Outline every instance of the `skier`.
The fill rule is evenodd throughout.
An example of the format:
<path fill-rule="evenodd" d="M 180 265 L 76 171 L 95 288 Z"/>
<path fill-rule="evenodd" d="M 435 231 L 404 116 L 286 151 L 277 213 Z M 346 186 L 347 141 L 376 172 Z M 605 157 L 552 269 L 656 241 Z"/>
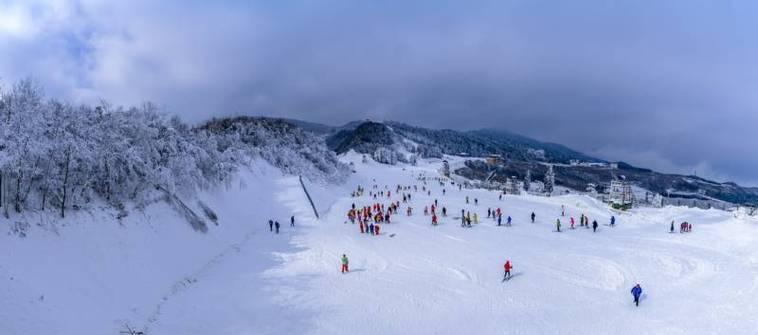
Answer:
<path fill-rule="evenodd" d="M 575 222 L 573 217 L 570 217 L 570 229 L 574 229 L 575 228 L 574 226 Z"/>
<path fill-rule="evenodd" d="M 432 216 L 432 225 L 435 225 L 436 227 L 437 223 L 437 217 L 434 213 Z"/>
<path fill-rule="evenodd" d="M 565 216 L 565 206 L 563 205 L 561 205 L 562 212 L 561 216 Z"/>
<path fill-rule="evenodd" d="M 275 221 L 275 226 L 276 234 L 279 234 L 280 225 L 278 221 Z"/>
<path fill-rule="evenodd" d="M 561 226 L 560 219 L 557 219 L 556 223 L 557 231 L 557 232 L 561 232 L 560 229 Z"/>
<path fill-rule="evenodd" d="M 269 223 L 270 231 L 273 232 L 273 220 L 269 220 Z M 673 226 L 673 223 L 672 224 Z"/>
<path fill-rule="evenodd" d="M 531 222 L 534 223 L 535 221 L 536 214 L 533 212 L 531 214 Z"/>
<path fill-rule="evenodd" d="M 475 205 L 479 206 L 478 205 L 478 198 L 475 198 L 474 201 L 475 201 Z"/>
<path fill-rule="evenodd" d="M 465 199 L 466 199 L 466 204 L 470 203 L 469 202 L 469 198 L 467 195 Z"/>
<path fill-rule="evenodd" d="M 480 223 L 477 221 L 479 221 L 478 218 L 478 214 L 476 213 L 474 213 L 473 218 L 473 222 L 476 224 Z"/>
<path fill-rule="evenodd" d="M 492 212 L 490 208 L 488 208 L 487 211 L 487 218 L 490 218 L 492 215 L 491 216 Z"/>
<path fill-rule="evenodd" d="M 374 224 L 372 223 L 369 224 L 369 228 L 368 232 L 373 235 L 374 233 Z"/>
<path fill-rule="evenodd" d="M 510 270 L 512 269 L 512 266 L 509 260 L 506 260 L 505 264 L 504 265 L 504 280 L 506 280 L 510 278 L 511 276 Z"/>
<path fill-rule="evenodd" d="M 349 270 L 348 267 L 349 261 L 346 255 L 344 254 L 343 254 L 341 259 L 341 263 L 342 267 L 341 266 L 341 271 L 343 274 L 350 271 Z"/>
<path fill-rule="evenodd" d="M 380 225 L 378 224 L 374 226 L 375 231 L 375 235 L 377 236 L 380 235 Z"/>
<path fill-rule="evenodd" d="M 361 235 L 362 234 L 364 233 L 364 226 L 363 221 L 361 221 L 359 223 Z"/>
<path fill-rule="evenodd" d="M 610 226 L 612 226 L 612 228 L 615 224 L 615 216 L 612 216 L 610 222 Z"/>
<path fill-rule="evenodd" d="M 507 219 L 507 226 L 511 226 L 512 219 L 511 216 L 508 216 Z"/>
<path fill-rule="evenodd" d="M 496 225 L 501 226 L 501 221 L 502 217 L 500 216 L 498 216 L 497 220 L 498 224 Z"/>
<path fill-rule="evenodd" d="M 672 220 L 670 228 L 670 233 L 674 233 L 674 221 Z"/>
<path fill-rule="evenodd" d="M 502 200 L 502 194 L 499 195 L 499 200 Z"/>
<path fill-rule="evenodd" d="M 639 306 L 639 300 L 642 293 L 642 290 L 639 283 L 637 283 L 631 290 L 631 294 L 632 294 L 634 298 L 634 303 L 637 305 L 635 306 Z"/>
<path fill-rule="evenodd" d="M 292 216 L 291 217 L 291 225 L 289 226 L 294 227 L 295 225 L 295 219 L 294 215 Z"/>
<path fill-rule="evenodd" d="M 444 206 L 442 209 L 442 213 L 443 217 L 446 217 L 446 209 Z"/>
<path fill-rule="evenodd" d="M 592 223 L 593 228 L 593 232 L 596 232 L 596 230 L 598 226 L 598 224 L 596 220 L 593 220 L 593 225 Z"/>

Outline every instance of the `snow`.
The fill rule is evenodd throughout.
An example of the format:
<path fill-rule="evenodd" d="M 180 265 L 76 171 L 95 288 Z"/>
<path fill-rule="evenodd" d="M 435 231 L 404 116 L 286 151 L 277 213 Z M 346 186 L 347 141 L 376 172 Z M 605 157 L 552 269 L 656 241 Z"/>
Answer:
<path fill-rule="evenodd" d="M 344 186 L 305 182 L 322 218 L 316 220 L 297 179 L 262 163 L 256 171 L 241 171 L 231 186 L 198 195 L 219 215 L 220 226 L 211 225 L 207 234 L 195 232 L 164 203 L 149 205 L 144 214 L 127 216 L 120 226 L 108 211 L 74 212 L 62 223 L 52 224 L 43 216 L 22 218 L 34 224 L 24 239 L 8 233 L 0 238 L 0 334 L 117 334 L 125 323 L 151 334 L 678 334 L 753 334 L 758 326 L 758 290 L 758 220 L 743 213 L 675 207 L 637 209 L 627 212 L 616 212 L 594 199 L 583 195 L 552 196 L 506 195 L 501 202 L 496 192 L 447 186 L 444 197 L 438 182 L 427 181 L 433 195 L 426 197 L 416 176 L 439 177 L 440 160 L 420 160 L 418 166 L 362 163 L 360 154 L 348 153 L 340 159 L 353 163 L 356 171 Z M 413 216 L 405 216 L 405 203 L 378 237 L 364 234 L 344 216 L 353 202 L 360 207 L 375 202 L 366 195 L 352 199 L 349 192 L 359 185 L 372 192 L 372 185 L 388 186 L 397 201 L 395 186 L 419 184 L 419 191 L 412 193 Z M 439 217 L 440 225 L 433 227 L 422 209 L 436 199 L 448 209 L 449 217 Z M 499 227 L 485 215 L 488 207 L 503 209 L 503 219 L 513 216 L 513 227 Z M 471 228 L 461 228 L 458 219 L 462 208 L 479 214 L 480 223 Z M 671 220 L 692 222 L 693 232 L 668 234 Z M 597 234 L 578 225 L 578 217 L 583 213 L 600 224 Z M 645 292 L 639 308 L 633 305 L 630 290 L 638 282 Z M 514 264 L 512 281 L 502 282 L 502 266 L 507 258 Z M 271 217 L 282 223 L 282 235 L 270 234 L 266 222 Z M 351 273 L 339 273 L 339 257 L 345 253 L 350 259 Z M 554 232 L 556 218 L 561 218 L 563 233 Z M 569 230 L 569 216 L 577 220 L 577 229 Z M 288 218 L 294 213 L 297 227 L 290 229 Z M 617 227 L 607 226 L 611 215 L 616 215 Z M 538 216 L 534 225 L 527 219 L 533 210 Z M 460 163 L 455 157 L 447 157 L 452 166 Z M 561 205 L 566 207 L 566 217 L 560 217 Z"/>

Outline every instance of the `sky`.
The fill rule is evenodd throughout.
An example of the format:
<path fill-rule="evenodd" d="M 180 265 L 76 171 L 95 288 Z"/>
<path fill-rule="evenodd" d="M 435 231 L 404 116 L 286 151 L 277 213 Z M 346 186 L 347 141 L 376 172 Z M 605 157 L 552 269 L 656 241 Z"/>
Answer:
<path fill-rule="evenodd" d="M 510 0 L 487 1 L 401 0 L 131 1 L 0 0 L 0 81 L 6 89 L 19 79 L 30 77 L 42 84 L 48 96 L 83 103 L 107 102 L 128 106 L 150 101 L 191 123 L 228 115 L 260 115 L 294 118 L 336 125 L 363 118 L 401 121 L 424 127 L 460 129 L 500 128 L 546 141 L 556 142 L 604 159 L 624 161 L 666 172 L 685 173 L 758 187 L 758 30 L 758 1 L 750 0 Z"/>

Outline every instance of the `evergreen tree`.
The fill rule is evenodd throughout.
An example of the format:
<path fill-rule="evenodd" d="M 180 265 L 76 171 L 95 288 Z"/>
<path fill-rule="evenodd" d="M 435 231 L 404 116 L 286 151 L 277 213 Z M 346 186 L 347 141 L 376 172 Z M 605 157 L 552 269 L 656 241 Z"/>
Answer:
<path fill-rule="evenodd" d="M 555 178 L 554 172 L 553 169 L 553 165 L 548 165 L 548 170 L 545 176 L 544 183 L 544 192 L 551 196 L 552 193 L 554 188 Z"/>
<path fill-rule="evenodd" d="M 526 175 L 524 179 L 524 187 L 523 185 L 524 190 L 528 192 L 530 188 L 531 184 L 531 171 L 529 168 L 526 173 Z"/>

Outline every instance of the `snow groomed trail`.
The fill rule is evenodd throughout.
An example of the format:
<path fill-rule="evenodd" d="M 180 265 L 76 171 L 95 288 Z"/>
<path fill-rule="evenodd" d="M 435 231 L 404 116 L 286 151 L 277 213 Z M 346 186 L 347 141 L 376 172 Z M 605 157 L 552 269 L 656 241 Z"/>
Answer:
<path fill-rule="evenodd" d="M 750 219 L 737 219 L 729 212 L 681 208 L 641 209 L 625 213 L 611 212 L 605 205 L 587 197 L 574 195 L 552 197 L 504 196 L 502 202 L 495 192 L 446 186 L 446 195 L 437 181 L 439 162 L 421 163 L 419 167 L 363 164 L 357 156 L 347 156 L 357 166 L 354 181 L 367 189 L 363 197 L 353 198 L 346 191 L 318 221 L 310 221 L 307 233 L 292 237 L 298 252 L 281 255 L 283 264 L 266 272 L 266 276 L 273 279 L 308 278 L 298 290 L 281 292 L 282 300 L 293 306 L 319 311 L 306 333 L 315 334 L 752 334 L 758 329 L 758 290 L 758 224 Z M 358 225 L 347 222 L 346 213 L 354 202 L 357 207 L 400 200 L 403 195 L 395 195 L 396 185 L 418 185 L 419 192 L 412 192 L 413 216 L 405 216 L 406 203 L 401 205 L 391 224 L 383 224 L 380 237 L 360 233 Z M 431 216 L 423 216 L 423 208 L 436 200 L 448 210 L 448 217 L 439 217 L 439 226 L 431 226 Z M 513 217 L 512 227 L 499 226 L 486 216 L 487 208 L 501 208 L 504 218 Z M 471 228 L 460 228 L 460 209 L 478 213 L 480 223 Z M 693 233 L 667 233 L 671 220 L 692 222 Z M 644 293 L 640 307 L 633 306 L 630 290 L 635 283 L 641 283 Z M 597 232 L 577 226 L 582 213 L 601 224 Z M 380 189 L 392 191 L 393 197 L 375 200 L 367 195 L 375 183 Z M 514 264 L 513 279 L 502 283 L 502 266 L 507 258 Z M 344 252 L 350 259 L 350 274 L 339 273 L 339 258 Z M 431 195 L 422 192 L 418 176 L 426 176 Z M 562 219 L 562 232 L 554 232 L 556 218 Z M 575 230 L 568 229 L 571 215 L 578 222 Z M 617 227 L 608 226 L 611 214 L 616 216 Z M 534 225 L 528 219 L 532 211 L 538 215 Z M 561 204 L 566 206 L 566 216 L 561 218 Z"/>

